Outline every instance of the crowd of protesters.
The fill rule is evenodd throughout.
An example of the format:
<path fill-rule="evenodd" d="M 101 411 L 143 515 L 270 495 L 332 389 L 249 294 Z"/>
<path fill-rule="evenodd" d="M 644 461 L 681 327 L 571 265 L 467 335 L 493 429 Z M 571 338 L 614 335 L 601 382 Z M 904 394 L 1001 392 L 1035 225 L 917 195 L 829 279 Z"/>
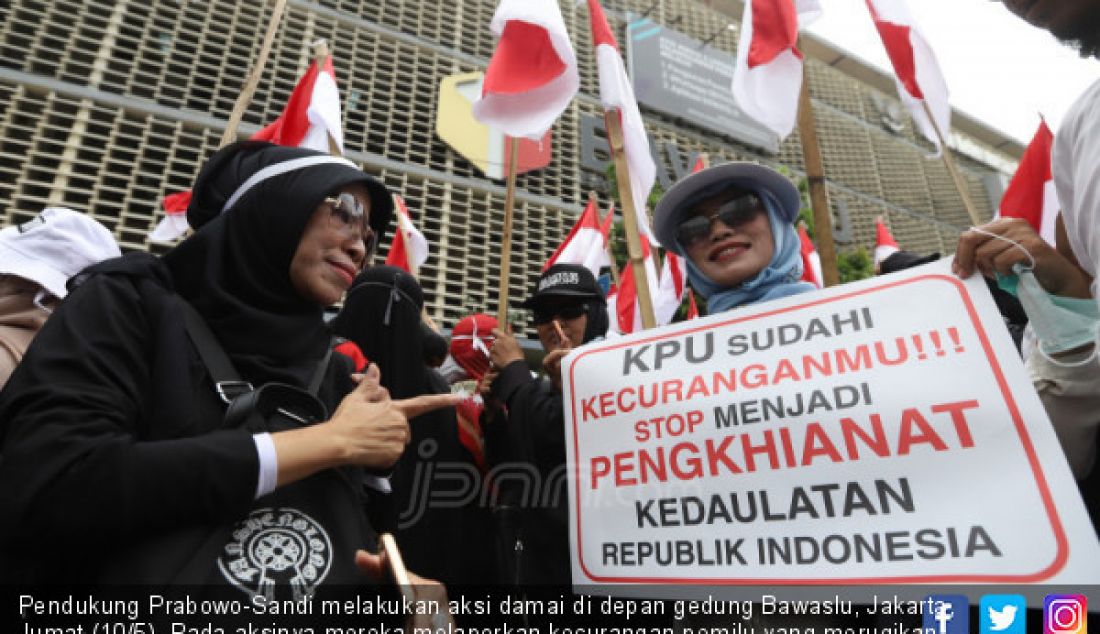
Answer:
<path fill-rule="evenodd" d="M 81 212 L 50 208 L 28 223 L 0 231 L 0 574 L 5 583 L 100 583 L 230 585 L 257 597 L 310 596 L 324 584 L 355 584 L 384 575 L 376 536 L 393 532 L 410 570 L 445 584 L 568 585 L 570 572 L 561 363 L 570 350 L 609 337 L 610 318 L 604 289 L 584 266 L 559 264 L 545 270 L 526 299 L 544 356 L 536 374 L 512 329 L 483 314 L 456 323 L 449 341 L 423 320 L 424 292 L 409 272 L 368 263 L 392 216 L 391 191 L 346 160 L 296 148 L 246 141 L 222 148 L 204 164 L 186 217 L 194 233 L 161 258 L 136 252 L 121 256 L 108 231 Z M 1057 432 L 1095 525 L 1100 515 L 1100 469 L 1095 468 L 1100 417 L 1100 364 L 1096 361 L 1100 237 L 1100 87 L 1097 82 L 1067 114 L 1054 146 L 1054 174 L 1062 209 L 1057 246 L 1048 245 L 1025 221 L 1003 218 L 961 234 L 953 266 L 960 278 L 979 273 L 991 280 L 1008 327 L 1023 334 L 1026 367 Z M 815 290 L 804 282 L 796 222 L 802 202 L 796 186 L 778 171 L 752 163 L 726 163 L 686 176 L 665 193 L 654 211 L 654 232 L 663 249 L 686 258 L 689 281 L 713 314 Z M 1100 13 L 1096 2 L 1061 3 L 1083 9 L 1038 11 L 1033 0 L 1006 0 L 1009 8 L 1053 31 L 1084 19 L 1093 27 L 1078 38 L 1083 51 L 1097 54 Z M 898 252 L 882 266 L 882 274 L 930 259 Z M 323 310 L 343 300 L 341 312 L 328 324 Z"/>

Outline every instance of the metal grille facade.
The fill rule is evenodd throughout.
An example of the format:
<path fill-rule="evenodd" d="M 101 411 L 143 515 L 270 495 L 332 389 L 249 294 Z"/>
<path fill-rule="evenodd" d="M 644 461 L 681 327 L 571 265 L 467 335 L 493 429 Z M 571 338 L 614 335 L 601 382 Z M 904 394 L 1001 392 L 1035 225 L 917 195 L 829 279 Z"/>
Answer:
<path fill-rule="evenodd" d="M 124 249 L 163 252 L 167 247 L 148 242 L 163 194 L 188 188 L 204 158 L 215 150 L 235 100 L 256 55 L 270 12 L 260 3 L 182 0 L 53 1 L 17 0 L 0 4 L 0 226 L 25 221 L 49 204 L 84 210 L 111 229 Z M 434 135 L 438 86 L 445 76 L 484 69 L 495 45 L 488 28 L 495 0 L 321 0 L 290 0 L 261 82 L 239 132 L 247 136 L 276 117 L 310 60 L 309 43 L 320 37 L 329 40 L 343 103 L 347 155 L 404 196 L 434 251 L 420 273 L 431 315 L 448 327 L 469 310 L 494 310 L 504 192 Z M 899 242 L 909 250 L 951 252 L 959 230 L 971 224 L 942 162 L 923 158 L 932 148 L 915 133 L 906 115 L 896 132 L 882 126 L 881 108 L 898 100 L 812 58 L 808 66 L 831 204 L 850 216 L 853 244 L 874 247 L 873 216 L 885 214 Z M 546 258 L 569 230 L 592 184 L 593 175 L 582 173 L 579 144 L 581 115 L 601 115 L 586 7 L 569 0 L 559 0 L 573 38 L 582 76 L 581 92 L 553 129 L 554 156 L 548 168 L 519 177 L 511 279 L 513 304 L 522 300 Z M 643 110 L 653 144 L 675 143 L 682 152 L 706 151 L 714 162 L 747 158 L 802 173 L 801 146 L 796 131 L 773 157 L 699 127 Z M 691 0 L 662 0 L 648 16 L 701 40 L 724 27 L 731 18 Z M 997 166 L 955 154 L 982 216 L 989 218 L 993 209 L 983 181 L 1018 159 L 968 138 L 969 144 L 997 157 Z M 609 0 L 604 3 L 621 43 L 625 39 L 624 12 L 640 13 L 651 7 L 650 0 Z M 709 45 L 731 52 L 736 50 L 736 31 L 725 31 Z"/>

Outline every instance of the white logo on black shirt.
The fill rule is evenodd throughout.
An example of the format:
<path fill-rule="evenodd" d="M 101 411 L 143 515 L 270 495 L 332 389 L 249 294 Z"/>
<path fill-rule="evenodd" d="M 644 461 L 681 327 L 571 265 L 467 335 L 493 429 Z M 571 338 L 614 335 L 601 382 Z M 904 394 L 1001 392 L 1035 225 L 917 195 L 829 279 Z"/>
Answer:
<path fill-rule="evenodd" d="M 322 526 L 306 514 L 291 508 L 265 508 L 252 511 L 247 518 L 238 523 L 218 560 L 218 568 L 228 581 L 251 596 L 260 596 L 267 600 L 274 599 L 276 586 L 289 586 L 296 601 L 311 596 L 328 574 L 332 561 L 332 547 L 330 538 Z"/>

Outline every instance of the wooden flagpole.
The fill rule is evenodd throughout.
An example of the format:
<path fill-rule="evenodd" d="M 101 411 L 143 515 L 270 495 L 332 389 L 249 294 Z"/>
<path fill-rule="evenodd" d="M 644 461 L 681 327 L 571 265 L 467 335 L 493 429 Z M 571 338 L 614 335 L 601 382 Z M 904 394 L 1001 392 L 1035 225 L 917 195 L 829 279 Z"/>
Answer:
<path fill-rule="evenodd" d="M 509 171 L 507 177 L 504 224 L 502 230 L 502 244 L 500 264 L 499 301 L 497 317 L 499 328 L 506 328 L 508 312 L 509 282 L 512 233 L 512 226 L 518 159 L 518 143 L 514 137 L 508 136 L 506 145 L 508 156 Z"/>
<path fill-rule="evenodd" d="M 812 103 L 809 92 L 809 84 L 806 66 L 804 63 L 802 85 L 799 98 L 798 125 L 808 183 L 814 222 L 816 243 L 822 263 L 823 283 L 825 287 L 837 285 L 839 281 L 836 252 L 832 232 L 832 226 L 827 191 L 825 186 L 824 171 Z"/>
<path fill-rule="evenodd" d="M 273 44 L 273 41 L 286 6 L 286 0 L 276 0 L 258 57 L 237 99 L 220 142 L 220 146 L 224 146 L 235 140 L 237 133 L 237 128 L 254 94 Z"/>
<path fill-rule="evenodd" d="M 605 114 L 606 127 L 616 172 L 616 179 L 618 184 L 629 257 L 633 271 L 636 290 L 644 329 L 649 329 L 656 326 L 655 316 L 645 266 L 637 222 L 636 209 L 629 178 L 629 170 L 626 158 L 620 115 L 616 109 Z M 640 201 L 644 208 L 646 201 Z"/>
<path fill-rule="evenodd" d="M 609 229 L 609 234 L 605 243 L 605 250 L 609 260 L 612 279 L 617 288 L 619 284 L 619 276 L 617 266 L 612 249 L 610 237 L 611 232 Z M 589 204 L 594 205 L 597 211 L 596 217 L 601 227 L 606 218 L 600 218 L 597 194 L 595 191 L 589 191 Z M 614 207 L 610 207 L 608 212 L 609 216 L 614 214 Z"/>
<path fill-rule="evenodd" d="M 922 100 L 921 103 L 925 113 L 931 124 L 939 142 L 941 155 L 957 190 L 974 225 L 978 226 L 982 223 L 974 206 L 965 183 L 954 162 L 950 149 L 947 144 L 944 134 L 939 127 L 926 100 Z"/>

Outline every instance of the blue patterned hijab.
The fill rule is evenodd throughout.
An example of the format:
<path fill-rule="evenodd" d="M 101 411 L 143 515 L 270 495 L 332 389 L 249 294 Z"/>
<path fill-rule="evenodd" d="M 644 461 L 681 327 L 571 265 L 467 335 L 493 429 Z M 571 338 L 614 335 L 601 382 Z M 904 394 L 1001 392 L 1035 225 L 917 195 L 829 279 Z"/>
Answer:
<path fill-rule="evenodd" d="M 799 238 L 792 224 L 780 220 L 777 211 L 779 203 L 768 190 L 753 190 L 765 205 L 774 242 L 773 256 L 768 265 L 755 276 L 735 286 L 722 287 L 712 281 L 695 266 L 690 258 L 686 258 L 690 285 L 707 299 L 708 314 L 723 312 L 738 307 L 815 290 L 814 285 L 800 280 L 803 272 Z"/>

